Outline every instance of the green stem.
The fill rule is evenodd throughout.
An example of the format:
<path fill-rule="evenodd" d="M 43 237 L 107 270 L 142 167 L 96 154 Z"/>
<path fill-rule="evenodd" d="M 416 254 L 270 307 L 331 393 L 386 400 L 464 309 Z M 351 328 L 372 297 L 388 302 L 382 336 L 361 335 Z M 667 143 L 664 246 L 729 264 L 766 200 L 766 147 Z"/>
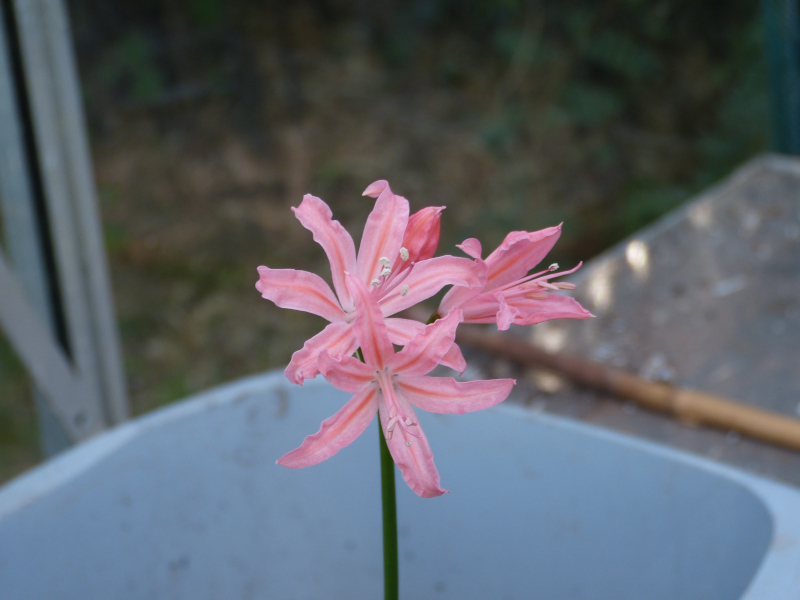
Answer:
<path fill-rule="evenodd" d="M 386 600 L 398 600 L 399 596 L 398 587 L 399 582 L 398 565 L 397 520 L 395 485 L 395 465 L 386 442 L 380 420 L 378 420 L 380 439 L 381 485 L 382 495 L 383 525 L 384 567 L 384 594 Z"/>
<path fill-rule="evenodd" d="M 381 474 L 382 507 L 383 529 L 384 565 L 384 592 L 385 600 L 399 600 L 399 582 L 398 559 L 397 524 L 395 481 L 395 465 L 384 436 L 380 418 L 378 418 Z M 356 352 L 361 361 L 365 363 L 362 351 L 359 347 Z"/>

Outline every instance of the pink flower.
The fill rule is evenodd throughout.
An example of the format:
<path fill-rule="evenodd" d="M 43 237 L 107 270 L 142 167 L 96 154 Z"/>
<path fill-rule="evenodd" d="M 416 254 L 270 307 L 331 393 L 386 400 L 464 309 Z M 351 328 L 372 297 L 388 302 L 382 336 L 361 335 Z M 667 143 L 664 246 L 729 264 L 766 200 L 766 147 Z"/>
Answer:
<path fill-rule="evenodd" d="M 419 261 L 429 259 L 433 257 L 437 248 L 440 235 L 440 227 L 441 213 L 445 207 L 426 207 L 409 217 L 401 248 L 405 248 L 408 255 L 405 259 L 398 255 L 391 270 L 398 272 Z M 377 198 L 388 186 L 388 182 L 381 180 L 373 183 L 366 189 L 363 195 Z"/>
<path fill-rule="evenodd" d="M 465 323 L 496 323 L 499 330 L 507 330 L 512 323 L 518 325 L 530 325 L 553 319 L 568 318 L 584 319 L 594 316 L 573 299 L 553 292 L 574 289 L 574 284 L 563 282 L 550 283 L 551 279 L 572 273 L 581 267 L 581 262 L 574 269 L 563 272 L 555 272 L 559 267 L 555 263 L 545 270 L 531 275 L 526 274 L 542 260 L 552 248 L 560 235 L 561 225 L 533 232 L 518 231 L 509 233 L 501 245 L 484 260 L 481 259 L 481 246 L 479 241 L 473 238 L 466 240 L 458 247 L 486 268 L 486 282 L 482 290 L 463 287 L 453 287 L 444 297 L 438 310 L 438 314 L 445 314 L 455 307 L 462 308 Z"/>
<path fill-rule="evenodd" d="M 322 246 L 330 261 L 334 292 L 322 278 L 306 271 L 257 267 L 260 277 L 255 286 L 262 296 L 280 307 L 310 312 L 331 321 L 322 331 L 307 341 L 302 349 L 294 353 L 285 373 L 289 380 L 298 384 L 319 374 L 317 360 L 324 349 L 333 357 L 352 355 L 358 346 L 352 325 L 355 315 L 355 307 L 351 293 L 345 283 L 345 272 L 353 273 L 370 288 L 370 293 L 379 304 L 384 317 L 388 317 L 434 295 L 446 285 L 456 285 L 474 288 L 482 284 L 483 267 L 467 259 L 448 256 L 430 258 L 438 241 L 438 208 L 423 209 L 410 220 L 408 200 L 392 193 L 387 181 L 377 181 L 367 188 L 364 195 L 377 196 L 375 206 L 368 218 L 357 257 L 353 239 L 338 221 L 333 220 L 330 208 L 321 199 L 306 194 L 300 206 L 292 209 L 301 224 L 312 232 L 314 240 Z M 424 325 L 408 319 L 390 318 L 385 321 L 391 342 L 402 346 L 424 329 Z M 442 359 L 442 363 L 463 372 L 465 363 L 458 346 L 454 345 Z"/>
<path fill-rule="evenodd" d="M 508 396 L 515 382 L 511 379 L 459 382 L 452 378 L 426 377 L 453 344 L 456 328 L 462 319 L 461 311 L 456 308 L 445 317 L 428 326 L 399 352 L 395 353 L 379 304 L 367 286 L 357 276 L 346 274 L 346 284 L 357 309 L 353 327 L 364 356 L 364 363 L 350 356 L 343 356 L 336 360 L 326 351 L 321 352 L 319 362 L 323 375 L 335 388 L 354 394 L 341 410 L 323 422 L 319 431 L 305 439 L 301 446 L 280 458 L 277 463 L 290 468 L 308 467 L 327 459 L 352 442 L 363 432 L 378 412 L 390 452 L 410 488 L 421 497 L 435 497 L 447 492 L 440 485 L 431 448 L 411 406 L 438 413 L 461 414 L 494 406 Z"/>

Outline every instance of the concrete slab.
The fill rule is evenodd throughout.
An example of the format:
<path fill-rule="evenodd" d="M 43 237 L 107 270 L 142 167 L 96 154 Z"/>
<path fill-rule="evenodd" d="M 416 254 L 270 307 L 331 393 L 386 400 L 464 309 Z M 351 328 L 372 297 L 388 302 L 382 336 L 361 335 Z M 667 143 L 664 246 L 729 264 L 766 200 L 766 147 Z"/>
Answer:
<path fill-rule="evenodd" d="M 800 159 L 766 156 L 752 160 L 719 185 L 585 265 L 571 280 L 579 286 L 573 295 L 598 317 L 590 321 L 559 321 L 541 324 L 517 333 L 528 336 L 535 344 L 628 369 L 645 377 L 707 391 L 794 416 L 800 415 Z M 546 373 L 531 370 L 524 373 L 527 385 L 520 386 L 516 399 L 537 408 L 595 423 L 689 450 L 772 477 L 800 485 L 800 454 L 741 439 L 735 434 L 688 427 L 662 416 L 572 387 Z M 491 374 L 509 370 L 510 366 L 483 360 Z"/>

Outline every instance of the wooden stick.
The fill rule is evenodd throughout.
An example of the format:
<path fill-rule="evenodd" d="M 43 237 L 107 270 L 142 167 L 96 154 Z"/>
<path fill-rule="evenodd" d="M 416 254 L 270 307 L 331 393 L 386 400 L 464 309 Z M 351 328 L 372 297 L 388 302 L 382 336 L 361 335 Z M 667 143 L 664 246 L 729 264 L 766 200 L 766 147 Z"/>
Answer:
<path fill-rule="evenodd" d="M 649 381 L 627 372 L 607 366 L 598 362 L 557 353 L 549 353 L 513 336 L 482 332 L 478 329 L 462 325 L 459 329 L 456 342 L 530 366 L 540 366 L 556 372 L 580 384 L 631 400 L 653 410 L 665 412 L 689 424 L 701 424 L 726 430 L 734 430 L 745 436 L 800 451 L 800 420 L 771 411 L 721 397 L 664 383 Z"/>

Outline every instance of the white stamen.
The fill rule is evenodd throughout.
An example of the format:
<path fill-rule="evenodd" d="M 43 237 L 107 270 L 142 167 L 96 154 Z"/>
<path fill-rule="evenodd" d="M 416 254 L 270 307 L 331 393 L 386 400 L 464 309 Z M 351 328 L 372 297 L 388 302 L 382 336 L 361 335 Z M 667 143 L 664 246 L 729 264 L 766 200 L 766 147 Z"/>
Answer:
<path fill-rule="evenodd" d="M 406 296 L 409 290 L 409 286 L 408 285 L 404 285 L 401 290 L 401 296 Z"/>
<path fill-rule="evenodd" d="M 396 416 L 389 420 L 389 421 L 386 428 L 388 432 L 391 432 L 395 427 L 399 420 L 399 417 Z"/>
<path fill-rule="evenodd" d="M 387 266 L 381 271 L 380 276 L 383 277 L 388 277 L 391 273 L 391 268 Z"/>
<path fill-rule="evenodd" d="M 405 247 L 401 247 L 400 250 L 400 256 L 403 261 L 405 261 L 409 259 L 409 252 Z"/>
<path fill-rule="evenodd" d="M 386 257 L 380 257 L 379 260 L 379 262 L 382 266 L 387 267 L 391 264 L 388 258 Z"/>
<path fill-rule="evenodd" d="M 410 447 L 410 445 L 411 445 L 409 441 L 406 441 L 405 443 L 406 447 Z"/>
<path fill-rule="evenodd" d="M 381 283 L 381 281 L 380 280 L 376 278 L 371 281 L 371 285 L 374 287 L 378 287 Z"/>
<path fill-rule="evenodd" d="M 559 267 L 558 263 L 552 263 L 548 268 L 549 271 L 554 272 L 552 271 L 556 271 L 560 268 Z"/>
<path fill-rule="evenodd" d="M 405 417 L 404 423 L 408 426 L 412 426 L 416 424 L 416 423 L 411 420 L 411 418 L 407 417 L 406 419 Z"/>

